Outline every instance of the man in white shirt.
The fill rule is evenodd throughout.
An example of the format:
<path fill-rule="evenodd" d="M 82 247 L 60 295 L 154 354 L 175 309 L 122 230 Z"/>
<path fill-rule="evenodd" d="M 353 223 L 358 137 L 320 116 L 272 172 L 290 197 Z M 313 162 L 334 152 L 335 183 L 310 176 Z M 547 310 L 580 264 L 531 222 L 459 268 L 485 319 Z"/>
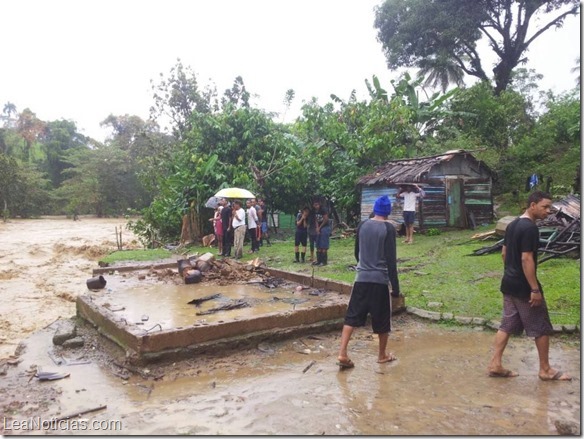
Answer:
<path fill-rule="evenodd" d="M 245 212 L 241 206 L 241 201 L 237 200 L 233 202 L 233 212 L 232 227 L 234 231 L 234 257 L 239 260 L 243 254 L 243 244 L 245 236 L 246 231 L 245 218 Z"/>
<path fill-rule="evenodd" d="M 404 186 L 400 186 L 400 189 L 396 196 L 403 198 L 403 213 L 404 223 L 406 227 L 406 239 L 402 242 L 409 244 L 413 244 L 413 236 L 416 207 L 416 202 L 418 198 L 423 198 L 425 194 L 423 190 L 416 184 L 410 185 L 409 184 Z"/>
<path fill-rule="evenodd" d="M 257 236 L 257 232 L 258 218 L 257 211 L 254 205 L 253 200 L 249 200 L 246 202 L 247 212 L 247 226 L 251 244 L 251 249 L 250 253 L 254 253 L 260 250 L 259 248 Z"/>

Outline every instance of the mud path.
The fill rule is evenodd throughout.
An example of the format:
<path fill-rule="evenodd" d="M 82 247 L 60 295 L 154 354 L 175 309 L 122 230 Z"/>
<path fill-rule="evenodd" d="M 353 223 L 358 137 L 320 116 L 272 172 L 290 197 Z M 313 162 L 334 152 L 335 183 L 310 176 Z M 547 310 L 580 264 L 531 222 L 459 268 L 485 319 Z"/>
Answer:
<path fill-rule="evenodd" d="M 18 342 L 26 336 L 61 317 L 66 318 L 75 313 L 75 300 L 78 294 L 84 291 L 86 280 L 91 277 L 92 269 L 97 266 L 97 259 L 116 249 L 115 227 L 124 227 L 122 236 L 125 249 L 131 246 L 136 247 L 135 237 L 125 228 L 125 219 L 101 219 L 83 216 L 79 222 L 61 217 L 50 217 L 40 219 L 26 220 L 11 220 L 6 223 L 0 222 L 0 295 L 2 299 L 0 318 L 0 358 L 13 354 Z"/>
<path fill-rule="evenodd" d="M 340 334 L 332 332 L 271 343 L 267 341 L 247 349 L 192 358 L 182 362 L 146 365 L 130 373 L 115 364 L 124 364 L 124 353 L 85 324 L 78 328 L 86 343 L 83 347 L 61 352 L 65 358 L 85 360 L 86 364 L 56 365 L 47 352 L 57 350 L 50 341 L 58 323 L 51 324 L 58 316 L 67 317 L 74 315 L 73 296 L 85 290 L 85 282 L 95 264 L 94 254 L 115 247 L 114 227 L 120 223 L 112 220 L 86 220 L 76 223 L 64 220 L 40 220 L 0 224 L 0 245 L 8 250 L 0 257 L 1 293 L 3 297 L 2 314 L 5 341 L 2 346 L 9 355 L 20 337 L 25 338 L 15 365 L 0 362 L 0 415 L 11 423 L 39 417 L 45 420 L 104 405 L 108 408 L 82 416 L 83 420 L 110 423 L 109 430 L 73 430 L 65 424 L 55 430 L 10 430 L 0 426 L 0 434 L 215 435 L 309 435 L 546 435 L 557 434 L 556 421 L 580 427 L 580 339 L 576 336 L 552 337 L 550 356 L 553 364 L 576 377 L 572 382 L 541 382 L 537 377 L 537 355 L 533 341 L 524 337 L 511 338 L 506 354 L 506 365 L 521 375 L 512 379 L 487 378 L 485 370 L 494 333 L 488 330 L 430 324 L 406 315 L 395 316 L 389 346 L 399 359 L 395 362 L 381 365 L 376 363 L 377 340 L 367 327 L 357 330 L 350 345 L 350 354 L 357 367 L 341 372 L 335 364 Z M 63 380 L 41 382 L 31 376 L 37 370 L 71 373 Z"/>

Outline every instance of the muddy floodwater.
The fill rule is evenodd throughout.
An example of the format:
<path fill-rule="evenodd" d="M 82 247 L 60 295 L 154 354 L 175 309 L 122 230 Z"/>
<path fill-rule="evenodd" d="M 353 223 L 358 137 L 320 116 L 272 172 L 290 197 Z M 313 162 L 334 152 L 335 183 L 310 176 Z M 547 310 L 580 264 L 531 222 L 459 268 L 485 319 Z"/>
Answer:
<path fill-rule="evenodd" d="M 75 315 L 74 297 L 86 291 L 85 282 L 101 255 L 115 248 L 114 227 L 122 221 L 83 218 L 78 223 L 62 218 L 0 223 L 0 272 L 2 359 L 12 355 L 21 340 L 17 360 L 0 365 L 0 415 L 4 420 L 0 434 L 227 435 L 297 435 L 314 434 L 337 435 L 557 435 L 557 421 L 580 427 L 580 336 L 552 336 L 550 356 L 552 364 L 576 378 L 570 382 L 541 382 L 537 377 L 538 358 L 532 339 L 513 337 L 506 352 L 506 366 L 521 374 L 513 379 L 487 378 L 485 370 L 495 332 L 471 327 L 448 327 L 428 323 L 404 314 L 395 317 L 388 347 L 399 359 L 389 364 L 376 364 L 377 340 L 366 327 L 356 331 L 349 349 L 356 368 L 342 371 L 335 365 L 340 333 L 330 332 L 275 342 L 266 341 L 234 352 L 218 352 L 181 361 L 124 368 L 124 353 L 88 325 L 78 324 L 78 331 L 85 341 L 84 347 L 61 351 L 51 344 L 58 317 L 67 318 Z M 99 407 L 103 409 L 81 415 L 90 430 L 74 430 L 77 424 L 61 422 L 57 429 L 22 429 L 22 421 L 63 417 Z M 65 379 L 42 382 L 32 376 L 38 370 L 71 374 Z M 58 365 L 54 360 L 56 352 L 68 361 Z"/>

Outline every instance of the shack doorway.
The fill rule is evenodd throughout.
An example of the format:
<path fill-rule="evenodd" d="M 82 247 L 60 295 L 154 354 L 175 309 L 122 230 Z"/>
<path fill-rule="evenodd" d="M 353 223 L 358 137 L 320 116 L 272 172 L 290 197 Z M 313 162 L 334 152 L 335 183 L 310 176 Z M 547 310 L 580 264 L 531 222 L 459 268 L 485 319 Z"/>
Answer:
<path fill-rule="evenodd" d="M 446 194 L 446 199 L 447 203 L 446 210 L 448 213 L 448 218 L 447 222 L 448 226 L 461 228 L 466 227 L 466 215 L 463 196 L 464 192 L 464 180 L 457 178 L 446 178 L 445 182 Z"/>

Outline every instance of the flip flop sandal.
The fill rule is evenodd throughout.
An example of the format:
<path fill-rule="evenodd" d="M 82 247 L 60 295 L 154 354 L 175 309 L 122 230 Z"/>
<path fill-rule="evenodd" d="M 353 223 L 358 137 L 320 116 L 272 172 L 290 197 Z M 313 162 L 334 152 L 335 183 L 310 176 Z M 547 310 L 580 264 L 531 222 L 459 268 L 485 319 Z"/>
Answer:
<path fill-rule="evenodd" d="M 564 372 L 560 370 L 559 369 L 553 377 L 545 377 L 539 376 L 539 378 L 543 381 L 571 381 L 572 379 L 573 378 L 565 379 L 561 379 L 561 378 L 564 374 Z"/>
<path fill-rule="evenodd" d="M 352 368 L 356 365 L 349 359 L 345 360 L 338 360 L 336 364 L 342 369 L 347 369 Z"/>
<path fill-rule="evenodd" d="M 489 373 L 489 377 L 502 378 L 509 378 L 518 376 L 519 375 L 510 370 L 506 369 L 505 369 L 501 371 L 490 371 Z"/>

